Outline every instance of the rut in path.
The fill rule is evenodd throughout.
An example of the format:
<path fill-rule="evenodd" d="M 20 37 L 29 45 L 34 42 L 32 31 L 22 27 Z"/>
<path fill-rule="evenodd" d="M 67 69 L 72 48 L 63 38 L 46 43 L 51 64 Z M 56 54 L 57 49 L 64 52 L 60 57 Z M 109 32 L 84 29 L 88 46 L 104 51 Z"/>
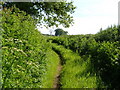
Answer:
<path fill-rule="evenodd" d="M 57 68 L 57 73 L 56 73 L 53 87 L 54 88 L 60 89 L 62 85 L 61 86 L 60 78 L 61 80 L 61 75 L 62 67 L 64 63 L 62 62 L 64 61 L 62 57 L 62 56 L 59 51 L 57 51 L 53 46 L 52 50 L 56 52 L 58 55 L 60 62 L 59 60 L 59 64 Z"/>
<path fill-rule="evenodd" d="M 62 69 L 62 66 L 60 62 L 57 68 L 57 73 L 55 77 L 53 88 L 60 88 L 61 87 L 60 80 L 60 73 Z"/>

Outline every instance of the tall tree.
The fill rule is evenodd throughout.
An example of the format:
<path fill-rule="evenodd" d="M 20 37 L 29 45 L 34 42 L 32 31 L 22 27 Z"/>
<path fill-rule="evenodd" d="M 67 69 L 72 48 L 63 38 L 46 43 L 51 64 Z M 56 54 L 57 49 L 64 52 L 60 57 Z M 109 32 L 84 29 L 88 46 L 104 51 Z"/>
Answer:
<path fill-rule="evenodd" d="M 34 19 L 37 19 L 37 23 L 38 21 L 41 26 L 45 25 L 43 26 L 48 27 L 54 26 L 58 27 L 59 24 L 60 26 L 60 24 L 64 26 L 65 27 L 69 27 L 72 23 L 73 25 L 73 17 L 71 16 L 72 12 L 73 14 L 76 7 L 73 4 L 73 2 L 68 2 L 64 1 L 62 2 L 18 2 L 20 3 L 16 2 L 7 2 L 3 4 L 3 8 L 9 8 L 15 5 L 15 6 L 21 10 L 25 11 L 26 13 L 31 15 Z"/>
<path fill-rule="evenodd" d="M 61 29 L 56 29 L 55 32 L 55 36 L 67 35 L 68 32 Z"/>

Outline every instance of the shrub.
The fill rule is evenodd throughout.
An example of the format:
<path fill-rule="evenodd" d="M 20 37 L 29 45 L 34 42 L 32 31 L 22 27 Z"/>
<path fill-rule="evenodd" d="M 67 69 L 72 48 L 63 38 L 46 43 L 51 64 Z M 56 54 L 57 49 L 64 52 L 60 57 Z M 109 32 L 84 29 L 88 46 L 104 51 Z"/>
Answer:
<path fill-rule="evenodd" d="M 26 13 L 14 7 L 10 9 L 4 9 L 2 12 L 2 87 L 5 88 L 30 88 L 41 87 L 41 77 L 42 75 L 45 71 L 45 57 L 47 48 L 49 48 L 50 47 L 45 44 L 45 41 L 40 33 L 36 28 L 35 30 L 35 21 L 28 15 L 26 15 Z"/>

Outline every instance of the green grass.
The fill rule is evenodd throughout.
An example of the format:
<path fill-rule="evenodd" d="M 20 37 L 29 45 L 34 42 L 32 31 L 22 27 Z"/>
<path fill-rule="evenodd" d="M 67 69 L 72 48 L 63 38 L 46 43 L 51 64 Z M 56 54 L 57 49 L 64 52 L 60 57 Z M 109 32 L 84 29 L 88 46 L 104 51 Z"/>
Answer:
<path fill-rule="evenodd" d="M 46 58 L 47 59 L 46 62 L 46 72 L 43 74 L 42 79 L 42 83 L 41 88 L 53 88 L 54 80 L 55 80 L 55 76 L 57 73 L 57 68 L 60 62 L 60 58 L 59 57 L 54 51 L 50 50 L 48 50 Z"/>
<path fill-rule="evenodd" d="M 101 81 L 98 78 L 95 73 L 91 73 L 91 66 L 90 57 L 88 56 L 85 57 L 87 58 L 83 58 L 79 56 L 79 55 L 75 53 L 70 50 L 66 49 L 62 46 L 59 46 L 55 44 L 53 44 L 53 46 L 54 50 L 60 54 L 62 59 L 62 62 L 64 62 L 62 71 L 61 76 L 61 81 L 62 87 L 60 88 L 95 88 L 102 87 L 104 86 L 100 85 Z M 87 60 L 84 60 L 85 59 Z"/>

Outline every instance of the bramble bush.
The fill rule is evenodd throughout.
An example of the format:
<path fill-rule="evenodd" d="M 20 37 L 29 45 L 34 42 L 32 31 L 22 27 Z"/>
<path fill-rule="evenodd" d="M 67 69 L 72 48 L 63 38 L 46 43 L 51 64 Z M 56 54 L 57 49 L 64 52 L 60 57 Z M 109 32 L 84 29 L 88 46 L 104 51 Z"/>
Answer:
<path fill-rule="evenodd" d="M 48 73 L 46 65 L 48 64 L 46 55 L 48 47 L 49 49 L 50 47 L 47 43 L 46 45 L 46 41 L 39 31 L 37 30 L 35 26 L 35 22 L 30 15 L 26 15 L 26 13 L 22 11 L 21 11 L 17 8 L 13 7 L 10 9 L 6 9 L 2 10 L 2 87 L 5 88 L 38 88 L 42 87 L 42 75 L 43 77 L 45 73 Z"/>
<path fill-rule="evenodd" d="M 90 55 L 91 53 L 91 62 L 93 63 L 94 69 L 94 70 L 97 74 L 98 75 L 100 76 L 105 85 L 109 88 L 113 88 L 115 89 L 120 88 L 120 84 L 119 86 L 120 80 L 119 82 L 120 76 L 119 78 L 120 74 L 120 60 L 119 62 L 120 58 L 120 49 L 119 51 L 120 45 L 118 48 L 118 44 L 120 43 L 116 42 L 102 42 L 104 43 L 100 43 L 93 48 L 92 49 Z"/>

